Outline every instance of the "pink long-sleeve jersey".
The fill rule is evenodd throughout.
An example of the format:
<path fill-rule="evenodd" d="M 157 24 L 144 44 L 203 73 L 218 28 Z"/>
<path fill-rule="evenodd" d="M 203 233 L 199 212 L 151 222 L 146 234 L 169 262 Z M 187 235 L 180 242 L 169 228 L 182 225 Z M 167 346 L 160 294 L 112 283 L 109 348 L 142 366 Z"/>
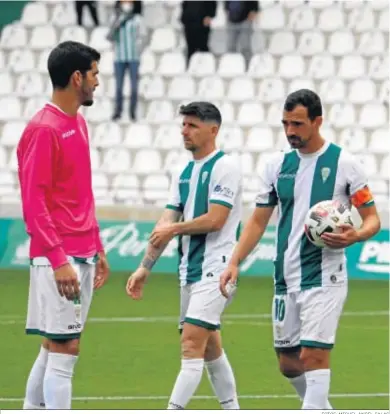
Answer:
<path fill-rule="evenodd" d="M 67 256 L 88 258 L 103 250 L 96 218 L 94 199 L 92 189 L 92 177 L 87 125 L 81 114 L 71 117 L 52 104 L 46 104 L 33 118 L 26 127 L 19 142 L 17 151 L 19 180 L 20 182 L 24 220 L 26 225 L 26 230 L 30 237 L 30 258 L 39 257 L 46 257 L 54 270 L 67 262 Z"/>

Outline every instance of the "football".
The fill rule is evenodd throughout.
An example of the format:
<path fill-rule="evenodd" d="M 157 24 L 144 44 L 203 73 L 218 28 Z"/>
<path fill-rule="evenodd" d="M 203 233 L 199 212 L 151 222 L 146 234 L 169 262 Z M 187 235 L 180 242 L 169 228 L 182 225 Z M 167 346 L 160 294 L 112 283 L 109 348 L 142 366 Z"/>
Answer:
<path fill-rule="evenodd" d="M 342 224 L 347 224 L 354 225 L 351 211 L 347 206 L 336 200 L 329 200 L 327 201 L 322 201 L 311 207 L 307 214 L 305 221 L 304 230 L 310 242 L 316 246 L 321 248 L 325 247 L 325 242 L 321 239 L 321 235 L 326 232 L 332 233 L 338 231 L 338 226 Z"/>

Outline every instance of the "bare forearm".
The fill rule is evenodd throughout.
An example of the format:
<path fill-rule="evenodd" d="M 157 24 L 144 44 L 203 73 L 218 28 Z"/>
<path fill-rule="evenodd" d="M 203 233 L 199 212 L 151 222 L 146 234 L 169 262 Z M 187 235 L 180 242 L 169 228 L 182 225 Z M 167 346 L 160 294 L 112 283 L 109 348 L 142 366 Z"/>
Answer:
<path fill-rule="evenodd" d="M 174 224 L 174 231 L 176 235 L 191 235 L 204 234 L 216 231 L 220 229 L 220 223 L 209 214 L 205 214 L 192 220 L 182 222 Z"/>
<path fill-rule="evenodd" d="M 141 262 L 140 267 L 142 267 L 150 271 L 151 271 L 157 261 L 158 260 L 165 249 L 168 243 L 164 244 L 157 248 L 152 245 L 149 243 L 146 250 L 145 254 Z"/>
<path fill-rule="evenodd" d="M 361 227 L 357 232 L 358 240 L 359 242 L 364 241 L 369 239 L 377 233 L 380 229 L 380 221 L 378 216 L 374 215 L 370 215 L 364 219 Z"/>
<path fill-rule="evenodd" d="M 237 266 L 252 252 L 263 235 L 265 230 L 266 226 L 258 223 L 254 220 L 250 219 L 245 226 L 240 238 L 239 242 L 234 250 L 232 257 L 230 261 L 231 264 Z"/>

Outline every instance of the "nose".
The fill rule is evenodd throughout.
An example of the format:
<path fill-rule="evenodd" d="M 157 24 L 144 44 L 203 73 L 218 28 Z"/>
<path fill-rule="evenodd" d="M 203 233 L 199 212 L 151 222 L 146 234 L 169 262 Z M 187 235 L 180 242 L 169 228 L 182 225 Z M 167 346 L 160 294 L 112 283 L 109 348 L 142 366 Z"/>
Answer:
<path fill-rule="evenodd" d="M 288 125 L 286 129 L 286 135 L 288 136 L 295 135 L 295 128 L 293 126 L 289 125 Z"/>

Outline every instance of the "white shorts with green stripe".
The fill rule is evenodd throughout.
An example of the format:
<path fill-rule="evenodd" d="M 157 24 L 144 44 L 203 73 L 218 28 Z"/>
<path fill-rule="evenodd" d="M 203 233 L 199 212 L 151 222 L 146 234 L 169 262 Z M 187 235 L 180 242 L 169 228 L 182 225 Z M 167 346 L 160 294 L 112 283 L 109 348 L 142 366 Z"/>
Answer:
<path fill-rule="evenodd" d="M 187 323 L 203 327 L 209 330 L 215 330 L 220 329 L 221 320 L 221 316 L 225 308 L 231 301 L 235 292 L 234 290 L 228 300 L 221 293 L 219 287 L 219 277 L 212 280 L 204 279 L 181 287 L 180 308 L 179 331 L 183 328 L 184 323 Z"/>
<path fill-rule="evenodd" d="M 339 321 L 347 295 L 348 288 L 346 283 L 342 285 L 321 287 L 316 287 L 298 292 L 283 294 L 274 294 L 272 309 L 274 345 L 275 349 L 286 352 L 300 346 L 324 349 L 329 349 L 333 348 Z"/>
<path fill-rule="evenodd" d="M 95 265 L 92 260 L 85 263 L 79 263 L 71 257 L 69 261 L 75 270 L 79 278 L 81 294 L 79 301 L 69 301 L 65 297 L 61 297 L 57 289 L 53 271 L 46 258 L 37 258 L 32 260 L 30 268 L 30 281 L 26 330 L 26 334 L 35 334 L 43 336 L 49 339 L 59 339 L 63 340 L 79 338 L 84 327 L 92 299 L 93 293 L 93 285 L 95 273 Z"/>

